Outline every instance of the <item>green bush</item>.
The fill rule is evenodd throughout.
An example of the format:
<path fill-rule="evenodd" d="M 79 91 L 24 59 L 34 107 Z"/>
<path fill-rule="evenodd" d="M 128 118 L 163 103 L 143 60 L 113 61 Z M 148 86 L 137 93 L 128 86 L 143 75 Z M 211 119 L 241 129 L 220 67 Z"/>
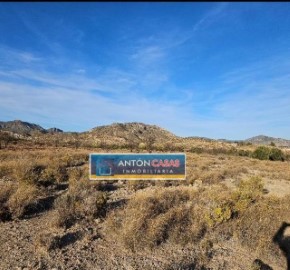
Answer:
<path fill-rule="evenodd" d="M 273 161 L 283 161 L 285 160 L 285 156 L 283 152 L 280 149 L 276 148 L 272 148 L 270 152 L 269 159 Z"/>
<path fill-rule="evenodd" d="M 267 147 L 264 146 L 260 146 L 256 148 L 256 150 L 252 153 L 252 157 L 257 159 L 264 160 L 269 160 L 270 153 L 270 149 Z"/>
<path fill-rule="evenodd" d="M 280 161 L 284 161 L 286 158 L 284 153 L 280 149 L 276 148 L 271 148 L 264 146 L 260 146 L 252 153 L 252 157 L 257 159 L 264 160 Z"/>

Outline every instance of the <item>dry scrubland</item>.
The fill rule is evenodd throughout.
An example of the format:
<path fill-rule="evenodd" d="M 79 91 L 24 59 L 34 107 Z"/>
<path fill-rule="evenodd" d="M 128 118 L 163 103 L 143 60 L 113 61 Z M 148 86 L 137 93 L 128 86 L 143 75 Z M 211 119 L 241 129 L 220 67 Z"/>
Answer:
<path fill-rule="evenodd" d="M 258 160 L 242 154 L 254 150 L 255 146 L 206 142 L 199 140 L 190 140 L 185 148 L 181 143 L 176 149 L 185 150 L 187 155 L 187 181 L 127 181 L 93 182 L 88 181 L 88 154 L 92 152 L 130 152 L 130 148 L 118 150 L 95 148 L 44 147 L 40 148 L 15 145 L 0 150 L 0 269 L 204 269 L 271 269 L 258 266 L 264 263 L 270 265 L 274 269 L 286 269 L 286 260 L 278 246 L 271 240 L 283 222 L 290 222 L 290 170 L 289 161 Z M 159 146 L 159 151 L 169 149 L 169 145 Z"/>

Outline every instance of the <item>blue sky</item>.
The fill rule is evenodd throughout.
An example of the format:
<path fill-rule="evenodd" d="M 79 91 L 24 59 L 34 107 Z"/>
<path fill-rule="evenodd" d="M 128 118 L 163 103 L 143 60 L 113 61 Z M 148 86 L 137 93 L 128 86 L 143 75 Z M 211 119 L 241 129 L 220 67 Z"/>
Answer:
<path fill-rule="evenodd" d="M 92 3 L 20 3 L 0 3 L 0 122 L 18 119 L 39 124 L 45 128 L 57 127 L 67 131 L 86 131 L 96 126 L 120 122 L 141 122 L 158 125 L 180 136 L 203 136 L 213 138 L 242 139 L 261 134 L 290 139 L 290 3 L 209 3 Z"/>

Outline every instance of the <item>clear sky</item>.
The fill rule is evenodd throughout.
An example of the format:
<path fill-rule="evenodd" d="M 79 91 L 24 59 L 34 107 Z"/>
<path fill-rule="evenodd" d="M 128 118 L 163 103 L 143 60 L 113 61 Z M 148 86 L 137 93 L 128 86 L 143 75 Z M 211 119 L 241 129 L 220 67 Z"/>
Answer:
<path fill-rule="evenodd" d="M 290 139 L 290 3 L 185 3 L 100 3 L 0 3 L 0 122 L 18 119 L 39 124 L 45 128 L 57 127 L 67 131 L 86 131 L 96 126 L 120 122 L 140 122 L 159 125 L 180 136 L 203 136 L 213 138 L 242 139 L 261 134 Z"/>

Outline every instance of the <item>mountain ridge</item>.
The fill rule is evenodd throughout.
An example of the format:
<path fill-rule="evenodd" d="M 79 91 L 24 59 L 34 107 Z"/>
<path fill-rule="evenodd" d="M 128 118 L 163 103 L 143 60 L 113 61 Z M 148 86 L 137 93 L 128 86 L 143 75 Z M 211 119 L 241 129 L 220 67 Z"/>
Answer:
<path fill-rule="evenodd" d="M 0 130 L 7 131 L 23 135 L 30 135 L 34 132 L 46 133 L 46 130 L 42 127 L 41 126 L 36 124 L 23 121 L 19 120 L 13 120 L 15 121 L 11 121 L 3 122 L 5 121 L 0 121 Z"/>
<path fill-rule="evenodd" d="M 274 143 L 277 146 L 290 147 L 290 140 L 262 135 L 255 136 L 244 140 L 211 139 L 206 137 L 190 136 L 183 137 L 175 135 L 175 134 L 163 128 L 156 125 L 147 124 L 140 122 L 132 122 L 118 123 L 116 122 L 109 125 L 103 125 L 94 127 L 87 131 L 81 132 L 73 132 L 80 134 L 86 134 L 90 137 L 94 136 L 105 139 L 124 141 L 127 142 L 131 140 L 135 140 L 138 141 L 151 138 L 155 141 L 167 140 L 168 141 L 175 141 L 181 139 L 199 139 L 207 141 L 238 142 L 245 142 L 257 145 L 269 145 Z M 13 121 L 0 121 L 0 131 L 7 131 L 22 135 L 30 135 L 42 133 L 43 134 L 70 133 L 55 127 L 46 129 L 37 124 L 19 120 L 15 120 Z"/>

